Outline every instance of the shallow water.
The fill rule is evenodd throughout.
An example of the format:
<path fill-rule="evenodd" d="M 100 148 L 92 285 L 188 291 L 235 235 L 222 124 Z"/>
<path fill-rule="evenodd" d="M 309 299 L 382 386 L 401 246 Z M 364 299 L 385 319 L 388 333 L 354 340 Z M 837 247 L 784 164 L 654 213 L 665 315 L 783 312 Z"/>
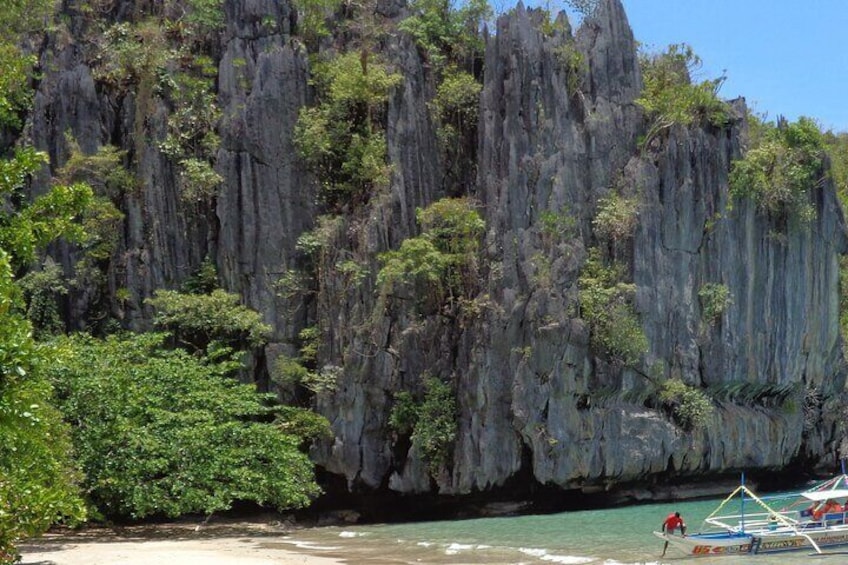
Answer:
<path fill-rule="evenodd" d="M 663 542 L 652 535 L 652 530 L 658 530 L 667 513 L 680 511 L 691 532 L 698 531 L 704 518 L 713 511 L 721 499 L 699 501 L 639 505 L 612 509 L 567 512 L 555 514 L 414 523 L 320 528 L 300 531 L 280 539 L 268 540 L 264 544 L 296 546 L 310 553 L 344 558 L 350 563 L 401 564 L 455 564 L 459 563 L 514 564 L 556 563 L 565 564 L 679 564 L 696 563 L 702 565 L 721 563 L 793 564 L 808 560 L 814 554 L 813 549 L 773 555 L 718 557 L 686 557 L 669 548 L 666 558 L 660 558 Z M 833 550 L 815 558 L 815 563 L 848 564 L 848 552 Z M 737 511 L 728 507 L 728 514 Z"/>

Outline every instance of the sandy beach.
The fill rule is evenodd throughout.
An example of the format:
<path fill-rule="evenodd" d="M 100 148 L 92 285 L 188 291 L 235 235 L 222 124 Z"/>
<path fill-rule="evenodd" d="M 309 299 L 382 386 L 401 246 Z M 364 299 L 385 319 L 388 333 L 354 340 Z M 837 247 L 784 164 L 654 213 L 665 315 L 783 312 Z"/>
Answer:
<path fill-rule="evenodd" d="M 308 553 L 290 542 L 287 529 L 276 523 L 237 522 L 201 526 L 189 523 L 114 528 L 98 527 L 72 531 L 55 531 L 21 545 L 22 565 L 296 565 L 338 565 L 346 562 L 338 557 L 317 555 L 322 551 L 319 547 Z"/>

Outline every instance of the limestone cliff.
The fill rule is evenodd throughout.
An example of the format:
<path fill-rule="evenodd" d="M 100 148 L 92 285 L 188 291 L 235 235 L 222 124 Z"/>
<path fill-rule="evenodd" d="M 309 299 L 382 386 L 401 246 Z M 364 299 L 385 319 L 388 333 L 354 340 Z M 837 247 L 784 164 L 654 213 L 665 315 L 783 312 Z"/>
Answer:
<path fill-rule="evenodd" d="M 730 198 L 727 182 L 732 160 L 742 157 L 747 136 L 744 101 L 734 101 L 733 118 L 723 126 L 674 127 L 645 145 L 647 120 L 636 103 L 642 84 L 635 42 L 620 0 L 605 0 L 574 34 L 564 15 L 551 26 L 542 12 L 517 5 L 486 33 L 476 150 L 464 185 L 448 186 L 437 130 L 428 106 L 436 88 L 426 58 L 406 33 L 391 34 L 378 48 L 403 78 L 390 95 L 386 111 L 386 138 L 392 173 L 388 187 L 324 225 L 329 241 L 309 293 L 281 295 L 278 281 L 304 263 L 296 239 L 320 224 L 319 184 L 295 152 L 293 134 L 300 109 L 312 104 L 309 57 L 296 35 L 297 15 L 285 0 L 225 0 L 225 27 L 207 47 L 215 62 L 220 144 L 214 162 L 222 181 L 213 198 L 198 203 L 179 198 L 180 173 L 161 147 L 174 107 L 139 84 L 122 89 L 95 76 L 96 63 L 83 39 L 91 22 L 69 7 L 66 35 L 52 34 L 42 53 L 43 78 L 27 129 L 37 147 L 48 150 L 55 168 L 69 157 L 64 132 L 70 132 L 87 154 L 109 143 L 125 149 L 138 186 L 117 201 L 126 219 L 102 289 L 77 291 L 68 307 L 71 324 L 80 327 L 96 301 L 128 328 L 145 329 L 150 315 L 143 302 L 155 289 L 176 287 L 209 256 L 217 266 L 223 287 L 238 293 L 276 329 L 274 339 L 256 365 L 256 378 L 265 384 L 276 357 L 296 351 L 296 334 L 309 325 L 321 329 L 318 366 L 339 367 L 336 387 L 313 398 L 316 409 L 330 420 L 336 438 L 313 448 L 314 461 L 356 490 L 457 494 L 491 490 L 519 476 L 564 489 L 715 475 L 738 469 L 779 469 L 798 461 L 822 464 L 833 460 L 842 433 L 836 408 L 845 384 L 838 310 L 839 258 L 846 250 L 845 225 L 833 186 L 828 181 L 809 189 L 815 218 L 787 231 L 750 201 Z M 379 254 L 418 234 L 415 211 L 449 194 L 474 198 L 486 222 L 475 316 L 422 315 L 403 301 L 379 302 L 375 290 Z M 597 237 L 592 226 L 600 201 L 615 190 L 639 202 L 635 231 L 614 249 L 636 287 L 635 305 L 649 348 L 636 364 L 615 363 L 592 348 L 589 327 L 580 314 L 578 279 Z M 446 464 L 432 470 L 408 436 L 388 425 L 399 391 L 422 394 L 425 373 L 448 382 L 456 400 L 456 435 Z M 795 386 L 794 405 L 743 404 L 717 397 L 707 426 L 687 431 L 650 398 L 658 380 L 676 378 L 701 389 L 739 382 Z M 716 320 L 706 320 L 698 292 L 707 282 L 726 286 L 732 303 Z M 156 7 L 126 0 L 111 2 L 103 17 L 120 21 Z M 392 24 L 404 18 L 406 8 L 386 3 L 378 11 Z M 357 281 L 335 267 L 350 258 L 365 268 Z M 569 226 L 552 235 L 545 224 L 552 214 L 570 217 Z M 75 255 L 66 249 L 63 263 L 71 273 Z M 127 289 L 130 298 L 116 299 L 118 289 Z"/>

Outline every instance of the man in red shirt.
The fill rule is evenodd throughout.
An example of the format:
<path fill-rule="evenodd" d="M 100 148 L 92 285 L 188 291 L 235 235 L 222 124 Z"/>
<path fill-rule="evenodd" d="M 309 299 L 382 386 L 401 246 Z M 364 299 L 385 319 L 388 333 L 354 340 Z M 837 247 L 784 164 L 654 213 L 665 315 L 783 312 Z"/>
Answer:
<path fill-rule="evenodd" d="M 682 535 L 685 536 L 686 526 L 681 517 L 679 512 L 674 512 L 673 514 L 669 514 L 662 525 L 662 531 L 669 534 L 674 534 L 675 529 L 679 528 Z M 664 545 L 662 556 L 664 557 L 668 546 L 668 541 L 666 541 Z"/>

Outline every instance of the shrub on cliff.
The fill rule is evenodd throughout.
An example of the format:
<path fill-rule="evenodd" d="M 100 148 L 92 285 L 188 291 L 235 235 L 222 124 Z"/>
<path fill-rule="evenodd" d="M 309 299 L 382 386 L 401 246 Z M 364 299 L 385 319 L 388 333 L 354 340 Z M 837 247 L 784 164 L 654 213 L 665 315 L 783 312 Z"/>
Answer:
<path fill-rule="evenodd" d="M 646 144 L 662 131 L 674 125 L 688 126 L 700 122 L 705 122 L 715 126 L 722 126 L 728 121 L 728 111 L 727 104 L 718 98 L 718 91 L 724 81 L 724 77 L 692 83 L 691 74 L 700 67 L 701 61 L 688 44 L 675 44 L 668 47 L 667 51 L 659 54 L 643 55 L 640 60 L 644 86 L 640 97 L 636 101 L 646 112 L 652 121 L 645 139 Z"/>
<path fill-rule="evenodd" d="M 424 376 L 425 390 L 423 399 L 416 401 L 412 394 L 406 391 L 396 393 L 389 420 L 390 425 L 398 434 L 411 434 L 410 440 L 428 466 L 432 474 L 438 473 L 442 467 L 449 463 L 457 432 L 456 398 L 451 386 L 435 377 Z"/>
<path fill-rule="evenodd" d="M 797 122 L 791 123 L 781 120 L 776 125 L 759 123 L 760 133 L 751 140 L 751 146 L 743 159 L 733 162 L 730 174 L 731 193 L 738 198 L 751 197 L 761 210 L 769 214 L 779 222 L 796 221 L 803 223 L 808 222 L 815 217 L 815 210 L 809 196 L 811 190 L 824 181 L 824 168 L 825 146 L 824 137 L 816 123 L 810 118 L 801 117 Z"/>
<path fill-rule="evenodd" d="M 718 321 L 727 309 L 733 302 L 729 288 L 725 285 L 717 283 L 705 283 L 699 288 L 698 295 L 702 313 L 702 318 L 706 323 L 711 325 Z"/>
<path fill-rule="evenodd" d="M 376 56 L 369 59 L 365 54 L 349 52 L 323 62 L 316 63 L 313 68 L 313 77 L 320 104 L 314 107 L 301 109 L 293 137 L 298 153 L 321 183 L 321 198 L 329 209 L 341 209 L 352 202 L 359 203 L 367 201 L 373 191 L 388 184 L 391 169 L 387 161 L 387 149 L 383 123 L 383 117 L 389 94 L 402 80 L 401 74 L 390 72 L 389 67 Z"/>
<path fill-rule="evenodd" d="M 226 358 L 217 360 L 163 348 L 163 334 L 148 334 L 99 340 L 82 335 L 64 339 L 56 345 L 57 359 L 50 371 L 62 412 L 73 427 L 73 439 L 78 461 L 85 474 L 83 485 L 91 503 L 106 516 L 140 518 L 153 515 L 176 516 L 187 513 L 209 513 L 230 508 L 234 501 L 251 501 L 280 509 L 303 507 L 318 493 L 310 460 L 299 448 L 304 439 L 283 430 L 305 430 L 302 420 L 291 426 L 293 415 L 290 411 L 284 421 L 274 423 L 270 396 L 257 393 L 253 386 L 241 384 L 229 376 L 236 364 Z"/>
<path fill-rule="evenodd" d="M 661 384 L 659 392 L 660 400 L 670 412 L 673 419 L 682 427 L 688 431 L 705 426 L 714 411 L 712 402 L 705 392 L 695 387 L 689 385 L 678 379 L 669 379 Z"/>
<path fill-rule="evenodd" d="M 623 275 L 619 264 L 605 265 L 598 248 L 593 248 L 578 279 L 581 317 L 588 323 L 591 330 L 591 342 L 595 350 L 627 365 L 634 365 L 648 348 L 648 342 L 632 302 L 635 292 L 635 285 L 623 282 Z"/>
<path fill-rule="evenodd" d="M 201 351 L 219 346 L 232 347 L 257 347 L 265 343 L 272 330 L 267 324 L 263 323 L 261 314 L 239 303 L 239 296 L 220 289 L 215 289 L 206 294 L 195 294 L 164 290 L 157 291 L 154 297 L 145 301 L 156 309 L 154 324 L 171 332 L 178 343 L 192 351 Z"/>
<path fill-rule="evenodd" d="M 483 51 L 483 40 L 480 31 L 484 22 L 491 17 L 492 11 L 486 0 L 472 0 L 458 4 L 445 0 L 414 0 L 409 4 L 411 15 L 399 23 L 399 29 L 411 35 L 434 67 L 440 69 L 450 62 L 461 64 L 468 62 Z"/>
<path fill-rule="evenodd" d="M 382 266 L 377 276 L 377 286 L 383 298 L 390 294 L 416 300 L 419 310 L 426 312 L 435 307 L 450 306 L 460 302 L 464 298 L 471 298 L 479 283 L 477 254 L 481 238 L 485 228 L 485 222 L 474 207 L 474 202 L 465 198 L 446 198 L 435 202 L 426 208 L 417 210 L 416 215 L 422 227 L 422 235 L 404 240 L 399 249 L 386 252 L 378 255 Z"/>

